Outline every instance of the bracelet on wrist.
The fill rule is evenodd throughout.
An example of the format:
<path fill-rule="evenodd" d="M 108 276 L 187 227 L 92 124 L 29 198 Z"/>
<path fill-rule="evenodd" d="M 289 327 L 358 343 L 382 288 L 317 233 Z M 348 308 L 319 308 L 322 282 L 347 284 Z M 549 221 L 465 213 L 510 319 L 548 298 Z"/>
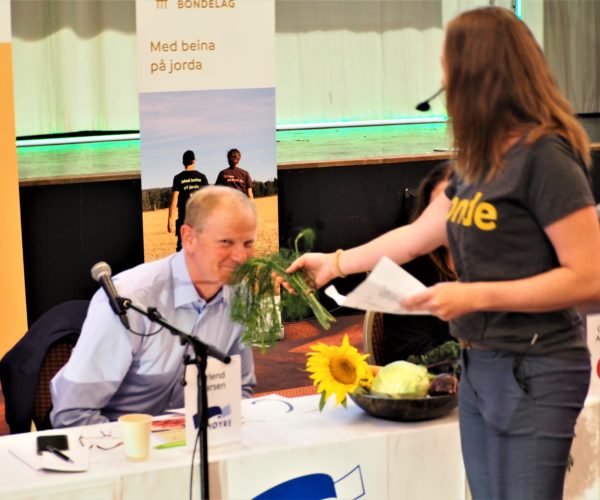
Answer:
<path fill-rule="evenodd" d="M 340 258 L 343 251 L 342 249 L 337 249 L 334 255 L 334 264 L 335 270 L 339 278 L 345 278 L 347 275 L 343 273 L 340 267 Z"/>

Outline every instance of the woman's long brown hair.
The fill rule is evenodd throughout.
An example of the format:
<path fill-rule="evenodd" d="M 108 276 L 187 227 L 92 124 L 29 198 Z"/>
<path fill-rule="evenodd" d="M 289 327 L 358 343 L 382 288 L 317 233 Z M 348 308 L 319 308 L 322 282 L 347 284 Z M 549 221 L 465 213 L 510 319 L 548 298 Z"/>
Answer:
<path fill-rule="evenodd" d="M 502 156 L 508 139 L 527 133 L 526 142 L 530 144 L 545 135 L 555 134 L 564 137 L 578 156 L 590 166 L 589 138 L 573 114 L 570 104 L 562 95 L 539 47 L 529 29 L 509 10 L 497 7 L 485 7 L 463 13 L 450 22 L 447 28 L 444 49 L 444 62 L 446 73 L 447 107 L 451 122 L 457 155 L 455 169 L 468 182 L 493 178 L 502 167 Z"/>
<path fill-rule="evenodd" d="M 441 182 L 448 181 L 452 175 L 451 163 L 445 162 L 435 166 L 420 183 L 418 189 L 414 206 L 411 215 L 411 222 L 417 219 L 432 201 L 431 196 L 434 190 Z M 449 252 L 448 247 L 441 246 L 427 255 L 433 263 L 440 281 L 453 281 L 457 279 Z"/>

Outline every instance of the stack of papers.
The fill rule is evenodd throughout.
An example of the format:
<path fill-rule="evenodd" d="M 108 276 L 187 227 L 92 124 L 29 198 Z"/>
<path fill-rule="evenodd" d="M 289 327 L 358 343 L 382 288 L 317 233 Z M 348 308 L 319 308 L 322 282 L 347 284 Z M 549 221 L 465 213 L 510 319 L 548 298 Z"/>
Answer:
<path fill-rule="evenodd" d="M 152 442 L 155 448 L 160 449 L 176 447 L 185 445 L 185 415 L 169 415 L 153 420 L 152 425 Z"/>

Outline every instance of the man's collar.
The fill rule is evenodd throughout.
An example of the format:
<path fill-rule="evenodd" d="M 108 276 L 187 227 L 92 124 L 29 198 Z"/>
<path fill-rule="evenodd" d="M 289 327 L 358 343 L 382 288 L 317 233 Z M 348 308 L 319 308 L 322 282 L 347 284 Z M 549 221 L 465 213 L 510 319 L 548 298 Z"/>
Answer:
<path fill-rule="evenodd" d="M 207 301 L 200 297 L 190 277 L 185 261 L 184 250 L 180 250 L 173 258 L 171 262 L 171 269 L 173 282 L 174 300 L 174 307 L 177 308 L 190 304 L 198 304 L 205 305 Z M 229 286 L 223 286 L 219 292 L 210 300 L 210 304 L 215 304 L 223 301 L 225 304 L 229 303 L 232 291 Z"/>

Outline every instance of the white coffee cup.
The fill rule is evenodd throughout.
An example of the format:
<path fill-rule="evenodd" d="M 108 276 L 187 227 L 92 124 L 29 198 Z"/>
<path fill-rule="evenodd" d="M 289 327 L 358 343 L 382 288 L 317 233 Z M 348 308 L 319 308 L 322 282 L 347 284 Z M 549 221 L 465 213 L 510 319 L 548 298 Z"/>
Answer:
<path fill-rule="evenodd" d="M 147 414 L 128 414 L 119 417 L 119 421 L 123 438 L 125 452 L 128 459 L 132 461 L 144 461 L 148 459 L 149 455 L 152 416 Z"/>

